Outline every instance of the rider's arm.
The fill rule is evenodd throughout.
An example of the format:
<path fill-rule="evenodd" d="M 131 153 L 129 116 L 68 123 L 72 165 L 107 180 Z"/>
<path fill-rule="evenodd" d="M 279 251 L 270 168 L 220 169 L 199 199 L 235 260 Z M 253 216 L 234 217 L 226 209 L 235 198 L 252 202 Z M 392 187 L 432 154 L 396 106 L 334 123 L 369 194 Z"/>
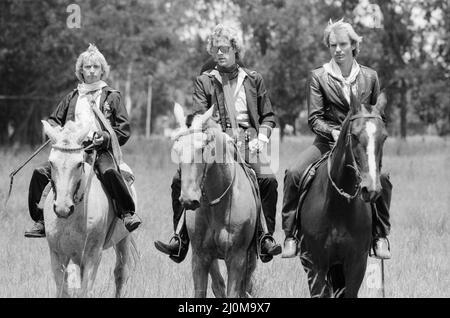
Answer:
<path fill-rule="evenodd" d="M 208 85 L 205 81 L 206 76 L 204 75 L 199 75 L 194 82 L 193 103 L 193 112 L 202 113 L 206 111 L 211 105 L 211 95 L 207 95 L 206 93 L 206 89 L 205 85 Z"/>
<path fill-rule="evenodd" d="M 380 85 L 378 76 L 376 71 L 374 71 L 373 81 L 371 94 L 370 99 L 370 104 L 372 105 L 376 105 L 377 103 L 378 98 L 380 94 Z M 384 122 L 386 123 L 386 119 L 384 111 L 381 114 L 381 116 Z"/>
<path fill-rule="evenodd" d="M 117 137 L 120 146 L 126 143 L 129 138 L 131 134 L 131 130 L 127 111 L 120 93 L 121 92 L 115 91 L 108 96 L 108 102 L 110 103 L 112 111 L 112 115 L 114 116 L 114 120 L 111 121 L 111 125 Z"/>
<path fill-rule="evenodd" d="M 308 119 L 308 123 L 312 131 L 316 134 L 324 137 L 330 140 L 333 140 L 332 133 L 331 133 L 333 129 L 339 129 L 336 127 L 334 127 L 329 124 L 324 117 L 325 111 L 325 107 L 323 97 L 318 78 L 316 76 L 312 71 L 307 85 L 307 96 L 308 112 L 309 114 Z"/>
<path fill-rule="evenodd" d="M 259 139 L 268 143 L 272 130 L 276 125 L 276 116 L 273 110 L 272 104 L 263 80 L 261 74 L 255 72 L 255 78 L 257 94 L 257 107 L 259 118 L 259 123 L 260 125 L 258 135 L 258 139 Z"/>
<path fill-rule="evenodd" d="M 73 93 L 71 92 L 62 99 L 59 103 L 55 110 L 50 115 L 48 119 L 48 122 L 53 126 L 58 126 L 56 125 L 62 126 L 65 124 L 68 108 Z"/>

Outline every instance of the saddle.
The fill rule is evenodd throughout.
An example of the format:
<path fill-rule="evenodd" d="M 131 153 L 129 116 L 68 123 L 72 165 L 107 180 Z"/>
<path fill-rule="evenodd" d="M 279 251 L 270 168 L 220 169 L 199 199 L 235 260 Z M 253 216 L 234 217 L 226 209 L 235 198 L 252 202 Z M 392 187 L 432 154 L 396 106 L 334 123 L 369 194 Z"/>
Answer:
<path fill-rule="evenodd" d="M 300 238 L 300 213 L 302 206 L 311 184 L 314 179 L 316 172 L 319 166 L 326 160 L 327 160 L 331 152 L 332 151 L 327 151 L 322 157 L 311 164 L 307 168 L 304 172 L 300 180 L 299 189 L 300 196 L 296 212 L 296 235 L 299 240 Z"/>

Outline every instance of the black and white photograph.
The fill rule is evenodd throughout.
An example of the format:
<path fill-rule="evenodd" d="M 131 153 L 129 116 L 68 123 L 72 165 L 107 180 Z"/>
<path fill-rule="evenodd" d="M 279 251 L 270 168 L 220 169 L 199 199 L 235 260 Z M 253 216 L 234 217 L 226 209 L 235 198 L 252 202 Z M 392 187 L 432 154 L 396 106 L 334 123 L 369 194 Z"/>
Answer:
<path fill-rule="evenodd" d="M 0 0 L 0 251 L 0 298 L 116 298 L 177 299 L 179 303 L 170 303 L 171 312 L 198 314 L 273 313 L 277 299 L 340 298 L 450 298 L 450 4 L 448 0 L 59 0 Z M 192 298 L 233 298 L 215 307 Z"/>

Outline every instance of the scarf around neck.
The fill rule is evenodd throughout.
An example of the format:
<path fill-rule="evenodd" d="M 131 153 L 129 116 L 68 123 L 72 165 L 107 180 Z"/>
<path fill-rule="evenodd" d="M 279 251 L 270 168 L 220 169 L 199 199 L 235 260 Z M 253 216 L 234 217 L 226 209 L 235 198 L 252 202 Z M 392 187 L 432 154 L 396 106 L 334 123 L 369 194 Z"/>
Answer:
<path fill-rule="evenodd" d="M 222 77 L 227 76 L 229 80 L 233 80 L 234 79 L 238 76 L 239 72 L 239 68 L 237 63 L 235 63 L 235 64 L 229 67 L 224 67 L 217 65 L 217 69 Z"/>
<path fill-rule="evenodd" d="M 77 87 L 79 95 L 79 96 L 86 95 L 91 92 L 94 92 L 102 89 L 102 88 L 107 86 L 107 84 L 103 81 L 102 80 L 89 84 L 82 82 L 84 83 L 79 83 Z"/>
<path fill-rule="evenodd" d="M 356 96 L 356 92 L 354 90 L 356 88 L 354 84 L 360 71 L 360 67 L 354 58 L 350 74 L 347 78 L 343 77 L 341 70 L 338 64 L 332 58 L 330 62 L 323 65 L 325 71 L 333 78 L 339 82 L 343 91 L 344 96 L 350 105 L 350 92 L 352 88 L 353 92 Z"/>

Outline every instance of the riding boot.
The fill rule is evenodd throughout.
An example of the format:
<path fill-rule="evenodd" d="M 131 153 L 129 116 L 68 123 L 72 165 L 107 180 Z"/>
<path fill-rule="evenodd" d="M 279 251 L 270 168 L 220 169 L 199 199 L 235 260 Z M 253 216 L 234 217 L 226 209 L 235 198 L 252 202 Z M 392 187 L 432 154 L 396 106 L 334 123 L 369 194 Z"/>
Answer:
<path fill-rule="evenodd" d="M 189 247 L 189 239 L 186 226 L 184 220 L 183 208 L 179 200 L 180 195 L 181 191 L 181 180 L 180 171 L 179 169 L 173 178 L 171 187 L 172 189 L 171 197 L 172 197 L 173 218 L 174 234 L 168 244 L 158 241 L 154 243 L 156 248 L 160 251 L 168 255 L 174 262 L 178 263 L 182 262 L 185 258 L 187 254 Z"/>
<path fill-rule="evenodd" d="M 28 202 L 29 212 L 31 217 L 35 222 L 30 230 L 25 231 L 24 236 L 30 238 L 36 238 L 45 237 L 45 231 L 43 209 L 39 205 L 43 192 L 48 183 L 50 179 L 51 173 L 50 165 L 47 162 L 34 170 L 30 183 L 29 188 Z"/>
<path fill-rule="evenodd" d="M 297 210 L 300 194 L 299 186 L 296 181 L 294 177 L 294 173 L 290 170 L 286 170 L 284 178 L 284 191 L 282 211 L 282 221 L 283 229 L 285 233 L 286 239 L 294 239 L 294 235 L 296 228 L 297 224 L 297 220 L 296 216 Z"/>
<path fill-rule="evenodd" d="M 262 212 L 259 218 L 258 230 L 260 257 L 262 262 L 267 262 L 272 260 L 273 256 L 277 255 L 281 253 L 281 246 L 277 244 L 273 236 L 275 226 L 276 206 L 278 194 L 277 191 L 278 183 L 274 176 L 269 176 L 271 177 L 258 178 L 258 182 L 260 191 Z"/>
<path fill-rule="evenodd" d="M 391 258 L 390 248 L 390 244 L 387 237 L 390 232 L 389 210 L 390 206 L 392 190 L 392 185 L 387 174 L 381 174 L 380 179 L 382 190 L 380 196 L 372 206 L 373 223 L 372 229 L 373 239 L 371 255 L 376 258 L 385 259 Z"/>
<path fill-rule="evenodd" d="M 114 169 L 108 169 L 101 175 L 101 180 L 106 189 L 113 199 L 117 202 L 119 209 L 120 217 L 123 221 L 125 226 L 129 232 L 131 232 L 138 228 L 138 227 L 142 222 L 135 212 L 135 206 L 134 201 L 130 192 L 126 184 L 124 179 L 118 171 Z"/>

